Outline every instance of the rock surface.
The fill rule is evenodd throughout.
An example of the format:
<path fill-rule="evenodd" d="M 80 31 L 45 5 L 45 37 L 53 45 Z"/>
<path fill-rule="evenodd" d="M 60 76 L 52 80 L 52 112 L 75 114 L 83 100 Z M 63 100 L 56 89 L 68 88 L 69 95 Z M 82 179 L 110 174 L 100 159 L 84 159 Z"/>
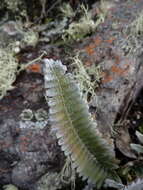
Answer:
<path fill-rule="evenodd" d="M 41 117 L 36 114 L 38 111 L 42 113 L 41 108 L 48 112 L 48 108 L 45 102 L 43 94 L 43 81 L 42 77 L 38 74 L 23 74 L 20 79 L 15 85 L 15 90 L 11 91 L 8 96 L 1 100 L 0 107 L 0 184 L 11 183 L 16 185 L 16 186 L 29 189 L 34 188 L 34 184 L 37 180 L 37 179 L 48 171 L 58 171 L 62 168 L 64 158 L 57 143 L 56 137 L 52 134 L 48 120 L 48 118 Z M 23 115 L 23 111 L 28 112 L 29 108 L 33 113 L 33 117 L 29 118 Z"/>

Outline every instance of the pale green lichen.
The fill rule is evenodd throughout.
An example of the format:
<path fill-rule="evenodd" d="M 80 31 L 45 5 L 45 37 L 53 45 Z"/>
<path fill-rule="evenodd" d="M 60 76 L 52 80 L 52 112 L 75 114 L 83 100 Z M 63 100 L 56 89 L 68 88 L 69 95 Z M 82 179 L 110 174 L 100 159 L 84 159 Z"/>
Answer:
<path fill-rule="evenodd" d="M 75 188 L 75 187 L 76 171 L 74 167 L 73 168 L 73 163 L 71 158 L 70 157 L 69 155 L 66 159 L 66 161 L 60 173 L 60 178 L 62 183 L 65 184 L 69 184 L 71 185 L 71 189 L 74 190 Z"/>
<path fill-rule="evenodd" d="M 19 21 L 15 22 L 15 27 L 17 31 L 21 34 L 22 34 L 23 37 L 22 38 L 20 41 L 20 45 L 23 49 L 26 46 L 36 46 L 37 43 L 39 39 L 38 31 L 37 33 L 34 27 L 33 28 L 29 28 L 26 26 L 30 25 L 30 22 L 28 21 L 24 23 L 22 22 L 20 18 L 19 17 Z"/>
<path fill-rule="evenodd" d="M 142 51 L 142 45 L 143 29 L 143 10 L 142 12 L 138 14 L 136 18 L 134 19 L 132 23 L 131 23 L 124 29 L 123 33 L 127 36 L 126 39 L 122 40 L 121 43 L 121 47 L 124 51 L 127 54 L 131 54 L 129 55 L 133 54 L 136 55 L 141 53 Z"/>
<path fill-rule="evenodd" d="M 49 173 L 48 173 L 41 177 L 42 178 L 38 181 L 37 186 L 37 190 L 56 190 L 60 188 L 61 188 L 61 182 L 59 174 L 56 172 L 51 172 Z"/>
<path fill-rule="evenodd" d="M 6 95 L 7 91 L 12 89 L 15 87 L 12 85 L 16 78 L 18 63 L 17 59 L 14 56 L 14 51 L 13 53 L 14 49 L 13 46 L 9 46 L 6 48 L 0 48 L 0 99 L 1 99 Z"/>
<path fill-rule="evenodd" d="M 18 189 L 15 185 L 11 184 L 7 184 L 9 185 L 4 185 L 3 188 L 3 190 L 18 190 Z"/>
<path fill-rule="evenodd" d="M 38 41 L 38 38 L 37 33 L 32 30 L 29 30 L 25 31 L 25 29 L 23 27 L 21 22 L 17 22 L 14 26 L 16 27 L 14 31 L 15 33 L 18 32 L 18 34 L 22 34 L 23 37 L 20 38 L 23 38 L 19 41 L 18 41 L 15 39 L 11 39 L 12 42 L 6 47 L 6 46 L 2 44 L 0 48 L 0 89 L 0 99 L 1 99 L 6 95 L 7 91 L 8 91 L 14 88 L 14 86 L 12 85 L 15 80 L 18 73 L 25 68 L 30 65 L 34 62 L 40 59 L 46 53 L 44 53 L 36 59 L 24 65 L 25 64 L 21 64 L 21 66 L 18 70 L 18 61 L 15 55 L 17 53 L 19 53 L 21 48 L 31 45 L 31 46 L 35 46 Z M 10 39 L 11 34 L 10 31 L 7 35 L 8 35 Z M 8 38 L 7 36 L 6 40 Z"/>
<path fill-rule="evenodd" d="M 47 126 L 48 122 L 49 122 L 48 119 L 48 115 L 47 111 L 46 111 L 42 108 L 38 109 L 37 111 L 33 111 L 30 109 L 24 109 L 20 115 L 21 116 L 19 116 L 21 120 L 19 121 L 19 125 L 21 129 L 26 128 L 32 129 L 35 130 L 35 129 L 38 130 L 42 129 Z"/>
<path fill-rule="evenodd" d="M 88 99 L 88 95 L 90 95 L 90 99 L 92 99 L 92 97 L 95 97 L 95 88 L 99 85 L 97 85 L 101 78 L 101 70 L 99 66 L 94 66 L 94 65 L 90 67 L 86 67 L 81 60 L 79 56 L 79 53 L 77 53 L 75 57 L 72 58 L 73 63 L 72 64 L 75 68 L 73 72 L 74 75 L 79 84 L 81 91 L 83 94 L 84 99 L 86 100 Z M 91 79 L 91 75 L 94 74 L 96 80 L 92 81 Z"/>
<path fill-rule="evenodd" d="M 135 36 L 142 35 L 143 35 L 143 10 L 131 24 L 130 27 L 130 32 L 133 33 L 131 34 Z"/>
<path fill-rule="evenodd" d="M 34 113 L 36 114 L 34 114 L 37 121 L 41 121 L 46 120 L 48 119 L 48 115 L 47 111 L 46 111 L 42 108 L 40 109 L 39 109 Z"/>
<path fill-rule="evenodd" d="M 91 10 L 90 10 L 84 5 L 83 4 L 78 8 L 74 11 L 70 5 L 69 3 L 63 3 L 63 4 L 60 8 L 60 13 L 59 15 L 61 19 L 59 21 L 59 19 L 49 22 L 43 26 L 36 26 L 39 31 L 41 31 L 42 39 L 41 37 L 40 41 L 46 41 L 50 42 L 51 40 L 54 41 L 59 40 L 55 43 L 58 44 L 63 44 L 68 43 L 68 42 L 73 40 L 77 41 L 90 34 L 95 31 L 95 30 L 98 26 L 100 24 L 103 22 L 104 22 L 105 16 L 105 14 L 101 12 L 102 13 L 98 15 L 97 14 L 95 19 L 95 17 Z M 61 38 L 62 36 L 62 40 Z"/>
<path fill-rule="evenodd" d="M 72 190 L 76 189 L 75 188 L 75 179 L 76 177 L 75 168 L 73 168 L 72 161 L 70 157 L 67 157 L 66 161 L 61 171 L 62 172 L 56 173 L 58 172 L 49 172 L 45 174 L 45 175 L 41 177 L 37 184 L 37 189 L 40 190 L 56 190 L 62 188 L 64 186 L 70 185 Z"/>
<path fill-rule="evenodd" d="M 32 120 L 33 116 L 33 111 L 29 109 L 24 109 L 20 115 L 21 119 L 24 120 Z"/>
<path fill-rule="evenodd" d="M 12 10 L 14 12 L 18 10 L 18 5 L 20 5 L 21 1 L 19 0 L 4 0 L 6 4 L 8 9 Z"/>
<path fill-rule="evenodd" d="M 28 46 L 36 46 L 37 42 L 38 42 L 39 36 L 37 32 L 31 29 L 29 29 L 23 33 L 24 35 L 24 39 L 23 37 L 22 43 Z"/>
<path fill-rule="evenodd" d="M 28 17 L 26 7 L 25 1 L 21 0 L 3 0 L 4 5 L 2 5 L 4 6 L 2 7 L 7 9 L 7 13 L 10 12 L 14 13 L 13 14 L 14 17 L 15 15 L 16 20 L 18 20 L 22 18 L 26 18 L 27 19 Z"/>
<path fill-rule="evenodd" d="M 88 34 L 92 33 L 96 29 L 98 25 L 102 23 L 104 21 L 103 16 L 104 15 L 100 15 L 96 21 L 93 20 L 92 15 L 88 8 L 89 7 L 85 7 L 82 3 L 81 8 L 82 14 L 81 18 L 78 21 L 72 22 L 69 26 L 67 30 L 66 28 L 62 37 L 65 40 L 63 41 L 72 40 L 77 40 L 81 39 Z"/>
<path fill-rule="evenodd" d="M 60 10 L 62 13 L 64 17 L 69 17 L 70 18 L 75 16 L 75 12 L 72 8 L 69 3 L 63 3 L 63 4 L 60 8 Z"/>
<path fill-rule="evenodd" d="M 108 10 L 114 7 L 114 0 L 101 0 L 100 3 L 100 8 L 99 6 L 100 10 L 100 17 L 104 20 L 107 14 L 108 14 Z"/>

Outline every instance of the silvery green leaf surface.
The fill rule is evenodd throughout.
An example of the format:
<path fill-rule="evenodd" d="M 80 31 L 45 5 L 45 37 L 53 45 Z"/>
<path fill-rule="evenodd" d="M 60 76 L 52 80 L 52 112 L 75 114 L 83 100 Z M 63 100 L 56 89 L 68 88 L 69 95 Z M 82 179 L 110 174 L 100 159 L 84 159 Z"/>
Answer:
<path fill-rule="evenodd" d="M 48 97 L 50 110 L 50 119 L 52 126 L 55 130 L 59 145 L 60 145 L 66 156 L 71 156 L 74 166 L 79 174 L 84 179 L 88 179 L 91 183 L 96 185 L 96 188 L 100 188 L 103 184 L 106 177 L 117 180 L 119 179 L 115 171 L 118 166 L 116 160 L 112 151 L 110 150 L 112 149 L 105 140 L 100 137 L 96 131 L 93 126 L 96 126 L 91 119 L 91 115 L 89 114 L 88 107 L 87 103 L 81 99 L 81 93 L 77 84 L 73 80 L 72 74 L 66 74 L 67 68 L 62 65 L 61 61 L 55 61 L 51 59 L 44 59 L 45 66 L 44 71 L 45 84 L 46 96 Z"/>
<path fill-rule="evenodd" d="M 140 154 L 141 153 L 143 153 L 143 146 L 142 146 L 138 144 L 130 144 L 130 145 L 132 149 L 133 150 Z"/>
<path fill-rule="evenodd" d="M 138 131 L 136 131 L 136 134 L 140 142 L 143 144 L 143 134 Z"/>

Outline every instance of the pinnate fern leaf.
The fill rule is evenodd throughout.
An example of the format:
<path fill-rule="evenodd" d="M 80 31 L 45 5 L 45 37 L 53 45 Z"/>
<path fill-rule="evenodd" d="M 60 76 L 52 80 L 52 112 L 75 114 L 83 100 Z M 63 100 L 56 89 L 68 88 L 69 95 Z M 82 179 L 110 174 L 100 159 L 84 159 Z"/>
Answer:
<path fill-rule="evenodd" d="M 138 139 L 142 145 L 138 144 L 133 144 L 135 143 L 130 144 L 130 145 L 133 150 L 139 154 L 143 154 L 143 134 L 138 131 L 136 131 L 136 135 Z"/>
<path fill-rule="evenodd" d="M 84 102 L 81 97 L 80 91 L 78 87 L 70 74 L 65 74 L 67 68 L 59 61 L 55 61 L 51 59 L 44 59 L 45 65 L 44 72 L 46 95 L 48 98 L 48 102 L 50 109 L 50 119 L 52 126 L 52 128 L 56 131 L 56 135 L 58 139 L 59 144 L 66 155 L 70 155 L 73 161 L 75 167 L 80 176 L 97 186 L 97 188 L 100 188 L 106 178 L 110 178 L 115 179 L 117 176 L 114 170 L 117 168 L 116 161 L 114 157 L 113 153 L 104 140 L 96 134 L 95 127 L 90 115 L 88 109 L 87 103 Z"/>

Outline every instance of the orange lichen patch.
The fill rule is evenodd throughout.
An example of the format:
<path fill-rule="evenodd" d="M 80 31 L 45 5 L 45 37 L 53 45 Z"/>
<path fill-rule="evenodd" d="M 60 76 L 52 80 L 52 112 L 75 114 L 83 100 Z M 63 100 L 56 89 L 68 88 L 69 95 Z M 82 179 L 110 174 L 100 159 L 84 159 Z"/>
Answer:
<path fill-rule="evenodd" d="M 102 41 L 101 37 L 97 36 L 97 37 L 93 39 L 93 42 L 86 46 L 84 49 L 89 56 L 90 54 L 90 56 L 94 54 L 95 52 L 95 48 L 101 44 L 102 42 Z"/>
<path fill-rule="evenodd" d="M 94 41 L 94 45 L 97 46 L 99 46 L 102 42 L 102 40 L 100 36 L 98 36 L 92 41 Z"/>
<path fill-rule="evenodd" d="M 118 55 L 114 55 L 115 63 L 116 64 L 120 64 L 120 57 Z"/>
<path fill-rule="evenodd" d="M 6 169 L 0 168 L 0 172 L 3 173 L 10 171 L 12 169 Z"/>
<path fill-rule="evenodd" d="M 129 66 L 128 66 L 125 68 L 124 69 L 116 66 L 112 66 L 111 68 L 111 72 L 116 73 L 119 75 L 117 76 L 121 76 L 125 74 L 126 74 L 129 68 Z"/>
<path fill-rule="evenodd" d="M 22 152 L 26 152 L 29 144 L 29 138 L 25 136 L 24 136 L 20 138 L 20 149 Z"/>
<path fill-rule="evenodd" d="M 117 77 L 123 76 L 127 74 L 129 70 L 129 66 L 130 67 L 127 63 L 125 66 L 127 66 L 125 68 L 121 68 L 116 66 L 116 65 L 111 66 L 111 67 L 108 72 L 103 72 L 102 74 L 102 78 L 101 82 L 103 83 L 107 83 L 113 81 L 111 80 L 116 80 Z"/>
<path fill-rule="evenodd" d="M 114 40 L 115 42 L 116 38 L 112 37 L 107 40 L 104 41 L 108 43 L 111 44 L 112 44 Z"/>
<path fill-rule="evenodd" d="M 111 72 L 116 73 L 119 75 L 122 75 L 124 73 L 124 69 L 121 68 L 114 65 L 111 67 Z"/>
<path fill-rule="evenodd" d="M 39 63 L 35 63 L 27 67 L 27 70 L 31 72 L 37 73 L 41 73 L 41 65 Z"/>
<path fill-rule="evenodd" d="M 85 49 L 88 54 L 89 55 L 93 55 L 94 54 L 94 50 L 95 46 L 94 44 L 90 44 L 90 45 L 85 47 Z"/>
<path fill-rule="evenodd" d="M 110 73 L 104 72 L 102 74 L 102 78 L 101 82 L 103 83 L 107 83 L 112 81 L 113 79 L 114 78 L 110 75 L 108 74 Z"/>

